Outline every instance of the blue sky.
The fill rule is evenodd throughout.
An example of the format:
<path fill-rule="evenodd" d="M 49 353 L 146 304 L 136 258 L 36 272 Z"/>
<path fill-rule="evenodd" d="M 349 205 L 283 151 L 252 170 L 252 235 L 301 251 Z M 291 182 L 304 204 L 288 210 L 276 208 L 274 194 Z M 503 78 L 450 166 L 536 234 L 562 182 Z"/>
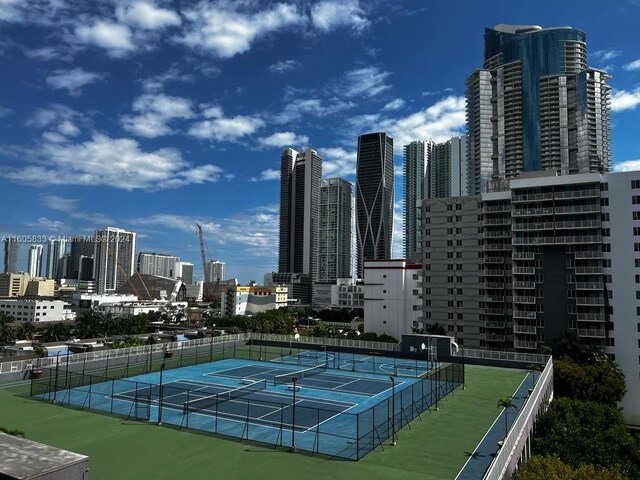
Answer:
<path fill-rule="evenodd" d="M 201 271 L 195 221 L 203 225 L 210 257 L 226 261 L 226 277 L 262 281 L 263 274 L 277 268 L 278 168 L 282 147 L 314 148 L 322 155 L 324 174 L 354 180 L 357 135 L 383 129 L 394 137 L 397 173 L 394 256 L 401 256 L 402 198 L 402 144 L 418 139 L 442 140 L 464 132 L 464 78 L 482 63 L 484 27 L 502 23 L 574 26 L 586 31 L 590 66 L 606 69 L 612 76 L 613 157 L 616 169 L 640 169 L 640 28 L 640 1 L 446 1 L 327 0 L 270 2 L 253 0 L 224 1 L 100 0 L 0 0 L 0 193 L 0 235 L 85 235 L 100 227 L 115 226 L 137 231 L 139 250 L 174 254 L 195 264 L 197 279 Z M 22 244 L 19 268 L 26 269 L 27 244 Z"/>

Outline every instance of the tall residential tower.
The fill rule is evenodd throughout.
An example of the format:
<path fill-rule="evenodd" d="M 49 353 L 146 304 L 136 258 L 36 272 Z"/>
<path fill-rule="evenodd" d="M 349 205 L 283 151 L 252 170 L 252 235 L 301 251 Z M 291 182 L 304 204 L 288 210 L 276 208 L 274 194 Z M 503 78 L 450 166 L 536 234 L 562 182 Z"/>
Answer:
<path fill-rule="evenodd" d="M 544 28 L 532 25 L 521 26 L 501 24 L 485 30 L 485 47 L 483 67 L 472 72 L 466 79 L 469 189 L 472 194 L 487 191 L 487 180 L 499 178 L 514 179 L 522 172 L 552 170 L 561 175 L 592 172 L 605 173 L 609 171 L 610 161 L 609 134 L 610 87 L 606 83 L 610 77 L 606 73 L 587 66 L 586 37 L 585 32 L 569 27 Z"/>
<path fill-rule="evenodd" d="M 123 230 L 118 228 L 108 227 L 108 228 L 96 231 L 96 238 L 94 258 L 94 272 L 93 276 L 96 283 L 97 294 L 112 293 L 127 280 L 125 276 L 133 276 L 135 264 L 136 233 Z"/>
<path fill-rule="evenodd" d="M 278 273 L 298 273 L 310 275 L 312 280 L 317 280 L 318 245 L 320 198 L 320 190 L 322 171 L 322 159 L 315 150 L 309 148 L 300 153 L 288 147 L 283 151 L 281 159 L 280 227 Z"/>
<path fill-rule="evenodd" d="M 365 259 L 370 260 L 387 259 L 391 258 L 391 248 L 393 227 L 394 181 L 393 139 L 383 132 L 376 132 L 359 136 L 358 141 L 356 176 L 356 196 L 357 260 L 356 264 L 358 277 L 362 278 Z"/>
<path fill-rule="evenodd" d="M 42 274 L 43 245 L 31 245 L 29 250 L 28 267 L 28 272 L 31 277 L 40 277 Z"/>
<path fill-rule="evenodd" d="M 320 213 L 318 267 L 318 281 L 322 283 L 330 283 L 335 284 L 337 279 L 351 277 L 351 244 L 352 230 L 351 226 L 352 214 L 352 184 L 340 178 L 322 179 L 320 194 Z"/>

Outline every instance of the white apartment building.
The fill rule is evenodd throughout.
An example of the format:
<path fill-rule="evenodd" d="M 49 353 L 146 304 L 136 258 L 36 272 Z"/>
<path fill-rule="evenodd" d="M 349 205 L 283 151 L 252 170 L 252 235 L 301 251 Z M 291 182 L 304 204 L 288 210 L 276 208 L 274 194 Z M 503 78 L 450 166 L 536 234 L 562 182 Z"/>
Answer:
<path fill-rule="evenodd" d="M 0 312 L 10 315 L 18 322 L 47 322 L 68 320 L 74 317 L 66 307 L 65 302 L 58 300 L 9 299 L 4 299 L 0 301 Z"/>
<path fill-rule="evenodd" d="M 287 306 L 288 288 L 285 286 L 264 286 L 253 285 L 249 286 L 227 286 L 221 297 L 221 311 L 223 316 L 250 315 Z"/>
<path fill-rule="evenodd" d="M 421 316 L 422 310 L 422 293 L 419 286 L 422 275 L 422 265 L 410 263 L 403 259 L 365 261 L 364 270 L 364 332 L 374 332 L 378 334 L 387 334 L 399 340 L 406 334 L 412 333 L 412 328 Z"/>

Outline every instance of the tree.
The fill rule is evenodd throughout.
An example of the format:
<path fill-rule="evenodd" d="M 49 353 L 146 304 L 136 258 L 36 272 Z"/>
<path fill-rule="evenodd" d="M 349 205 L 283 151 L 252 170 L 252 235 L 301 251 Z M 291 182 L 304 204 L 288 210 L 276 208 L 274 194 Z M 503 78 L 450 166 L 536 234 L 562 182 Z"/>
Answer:
<path fill-rule="evenodd" d="M 70 326 L 62 322 L 49 322 L 45 327 L 42 333 L 41 341 L 46 342 L 57 342 L 69 339 L 71 330 Z"/>
<path fill-rule="evenodd" d="M 16 337 L 19 339 L 29 340 L 33 340 L 36 332 L 36 328 L 33 322 L 29 321 L 30 322 L 23 322 L 17 327 L 16 332 Z"/>
<path fill-rule="evenodd" d="M 503 408 L 505 417 L 505 439 L 508 434 L 508 409 L 513 408 L 517 409 L 517 407 L 512 401 L 511 397 L 504 397 L 499 399 L 497 403 L 497 408 Z"/>
<path fill-rule="evenodd" d="M 78 317 L 76 319 L 74 327 L 76 336 L 82 339 L 95 338 L 104 336 L 104 315 L 103 315 L 92 310 L 83 313 Z"/>
<path fill-rule="evenodd" d="M 533 364 L 529 364 L 527 368 L 531 371 L 532 377 L 532 391 L 535 387 L 536 381 L 535 374 L 536 372 L 540 372 L 543 370 L 543 366 L 539 364 L 535 363 L 531 363 Z"/>
<path fill-rule="evenodd" d="M 9 315 L 4 313 L 0 313 L 0 344 L 12 344 L 16 338 L 16 334 L 15 330 L 12 325 L 15 321 L 13 317 Z"/>
<path fill-rule="evenodd" d="M 616 406 L 617 402 L 621 401 L 626 391 L 624 375 L 616 363 L 605 357 L 592 357 L 591 363 L 581 365 L 566 357 L 554 361 L 554 394 L 560 397 L 567 397 L 579 400 L 599 402 L 611 406 Z"/>
<path fill-rule="evenodd" d="M 590 464 L 600 468 L 616 470 L 631 478 L 640 478 L 640 448 L 636 439 L 634 439 L 627 429 L 621 412 L 618 408 L 594 402 L 587 402 L 565 398 L 558 398 L 553 401 L 545 414 L 539 419 L 533 438 L 534 453 L 547 456 L 556 455 L 563 462 L 575 468 Z"/>
<path fill-rule="evenodd" d="M 582 465 L 576 469 L 564 463 L 558 458 L 554 456 L 548 456 L 544 457 L 535 455 L 524 464 L 512 475 L 512 480 L 585 480 L 589 479 L 608 480 L 628 480 L 628 478 L 616 471 L 596 467 L 592 465 Z"/>
<path fill-rule="evenodd" d="M 443 325 L 442 325 L 437 322 L 433 324 L 427 325 L 426 330 L 427 333 L 434 335 L 447 335 L 447 332 Z"/>

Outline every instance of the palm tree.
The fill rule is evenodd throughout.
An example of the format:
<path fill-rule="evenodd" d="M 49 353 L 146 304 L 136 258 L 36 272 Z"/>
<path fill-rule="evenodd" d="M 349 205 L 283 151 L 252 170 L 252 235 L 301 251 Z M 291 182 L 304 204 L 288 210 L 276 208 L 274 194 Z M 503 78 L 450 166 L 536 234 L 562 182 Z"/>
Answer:
<path fill-rule="evenodd" d="M 536 380 L 535 376 L 535 372 L 539 372 L 543 370 L 542 369 L 541 365 L 536 363 L 531 363 L 533 364 L 529 364 L 527 368 L 531 371 L 532 375 L 532 387 L 531 391 L 535 388 Z"/>
<path fill-rule="evenodd" d="M 513 402 L 511 397 L 504 397 L 499 399 L 497 404 L 497 408 L 503 408 L 505 416 L 505 439 L 508 434 L 508 409 L 513 408 L 517 409 L 517 406 Z"/>
<path fill-rule="evenodd" d="M 17 338 L 22 339 L 29 340 L 33 340 L 36 332 L 36 328 L 33 322 L 29 321 L 30 322 L 24 322 L 19 325 L 16 331 Z"/>

